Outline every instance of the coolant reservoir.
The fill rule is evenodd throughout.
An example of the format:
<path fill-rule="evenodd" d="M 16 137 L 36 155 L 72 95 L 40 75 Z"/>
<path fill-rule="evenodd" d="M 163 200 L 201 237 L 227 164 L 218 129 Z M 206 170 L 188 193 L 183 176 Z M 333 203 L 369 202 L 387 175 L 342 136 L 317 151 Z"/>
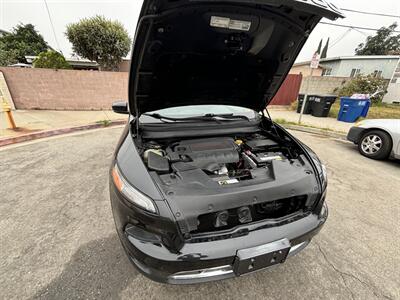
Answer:
<path fill-rule="evenodd" d="M 149 149 L 145 151 L 143 155 L 144 161 L 147 162 L 148 160 L 148 156 L 150 152 L 154 153 L 160 156 L 164 156 L 164 154 L 162 150 L 160 149 Z"/>

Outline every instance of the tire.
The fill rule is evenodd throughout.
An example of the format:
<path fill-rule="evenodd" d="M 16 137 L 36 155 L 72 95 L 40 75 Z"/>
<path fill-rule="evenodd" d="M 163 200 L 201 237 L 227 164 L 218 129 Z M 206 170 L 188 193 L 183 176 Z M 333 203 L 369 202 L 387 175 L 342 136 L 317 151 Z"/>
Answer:
<path fill-rule="evenodd" d="M 390 136 L 386 132 L 378 130 L 371 130 L 364 133 L 361 138 L 358 144 L 358 148 L 360 153 L 364 156 L 372 159 L 381 160 L 388 158 L 392 149 L 392 141 Z"/>

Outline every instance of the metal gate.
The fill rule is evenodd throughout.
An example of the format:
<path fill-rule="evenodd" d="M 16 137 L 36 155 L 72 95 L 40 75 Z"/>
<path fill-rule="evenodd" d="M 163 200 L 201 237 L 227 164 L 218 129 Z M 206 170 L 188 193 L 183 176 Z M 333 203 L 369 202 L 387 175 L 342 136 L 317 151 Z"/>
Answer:
<path fill-rule="evenodd" d="M 299 94 L 300 89 L 302 80 L 302 75 L 300 74 L 289 74 L 283 83 L 275 96 L 271 102 L 270 105 L 289 105 L 297 99 Z"/>

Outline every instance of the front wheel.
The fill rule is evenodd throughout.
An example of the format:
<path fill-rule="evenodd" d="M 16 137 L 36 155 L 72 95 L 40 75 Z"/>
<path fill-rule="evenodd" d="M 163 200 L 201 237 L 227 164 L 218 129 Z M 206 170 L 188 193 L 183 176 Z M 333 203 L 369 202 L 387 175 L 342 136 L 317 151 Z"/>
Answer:
<path fill-rule="evenodd" d="M 381 160 L 386 159 L 389 155 L 391 151 L 392 147 L 392 142 L 390 136 L 385 132 L 378 130 L 372 130 L 363 134 L 358 145 L 359 152 L 363 155 L 367 157 L 372 159 Z"/>

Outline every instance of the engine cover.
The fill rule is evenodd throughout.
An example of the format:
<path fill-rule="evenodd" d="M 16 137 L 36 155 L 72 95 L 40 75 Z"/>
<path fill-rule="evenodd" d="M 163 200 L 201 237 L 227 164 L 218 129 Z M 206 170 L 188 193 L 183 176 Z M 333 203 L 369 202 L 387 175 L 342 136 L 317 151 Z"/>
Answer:
<path fill-rule="evenodd" d="M 226 138 L 213 138 L 190 140 L 185 140 L 180 142 L 172 148 L 174 155 L 178 154 L 182 158 L 188 158 L 191 164 L 198 168 L 212 172 L 218 170 L 222 164 L 231 163 L 235 163 L 239 161 L 239 155 L 237 146 L 232 138 L 224 137 Z"/>

